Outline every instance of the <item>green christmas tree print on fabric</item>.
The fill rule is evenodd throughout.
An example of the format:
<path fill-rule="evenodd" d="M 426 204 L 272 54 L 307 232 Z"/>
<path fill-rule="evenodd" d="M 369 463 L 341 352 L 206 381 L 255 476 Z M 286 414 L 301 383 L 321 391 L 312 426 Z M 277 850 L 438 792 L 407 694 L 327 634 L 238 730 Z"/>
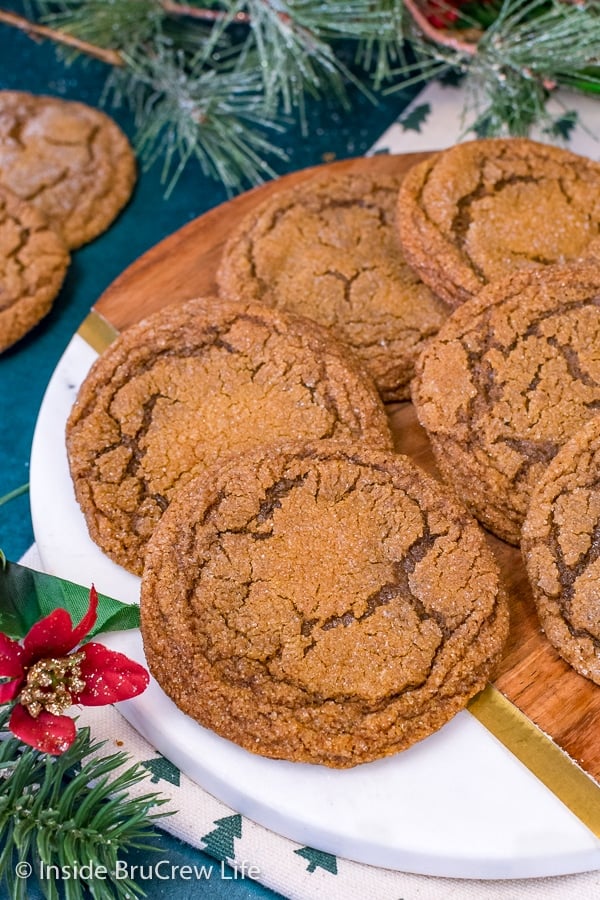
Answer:
<path fill-rule="evenodd" d="M 160 755 L 152 759 L 142 761 L 141 765 L 149 771 L 152 775 L 151 782 L 156 783 L 163 780 L 178 787 L 180 784 L 180 770 L 163 756 Z"/>
<path fill-rule="evenodd" d="M 561 138 L 566 141 L 569 141 L 573 130 L 578 123 L 578 113 L 572 110 L 566 112 L 561 116 L 554 120 L 548 128 L 544 129 L 545 133 L 552 135 L 550 136 Z"/>
<path fill-rule="evenodd" d="M 235 854 L 234 843 L 236 838 L 241 838 L 242 834 L 242 816 L 237 814 L 213 821 L 217 828 L 203 836 L 201 838 L 205 846 L 202 848 L 210 855 L 221 861 L 235 858 Z"/>
<path fill-rule="evenodd" d="M 328 853 L 307 847 L 303 847 L 294 851 L 294 853 L 308 860 L 307 872 L 312 873 L 319 867 L 332 874 L 337 875 L 337 860 L 335 856 Z"/>
<path fill-rule="evenodd" d="M 407 113 L 399 117 L 398 122 L 404 131 L 410 131 L 421 132 L 421 127 L 427 120 L 431 113 L 431 106 L 428 102 L 415 107 Z"/>

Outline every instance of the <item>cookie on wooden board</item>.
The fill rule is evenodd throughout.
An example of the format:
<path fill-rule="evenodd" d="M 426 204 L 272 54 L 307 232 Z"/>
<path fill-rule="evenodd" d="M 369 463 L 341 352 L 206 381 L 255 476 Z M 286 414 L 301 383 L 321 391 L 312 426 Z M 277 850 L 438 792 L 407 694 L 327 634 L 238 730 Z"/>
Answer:
<path fill-rule="evenodd" d="M 435 154 L 409 171 L 400 187 L 397 216 L 400 239 L 408 262 L 437 295 L 453 308 L 476 294 L 489 283 L 518 270 L 574 261 L 591 255 L 600 257 L 600 164 L 561 148 L 521 138 L 505 139 L 498 138 L 466 142 Z"/>
<path fill-rule="evenodd" d="M 247 453 L 189 482 L 175 497 L 150 540 L 142 582 L 141 615 L 145 653 L 151 672 L 176 705 L 199 722 L 250 751 L 269 757 L 345 768 L 399 752 L 438 729 L 484 687 L 501 654 L 508 627 L 508 606 L 495 559 L 478 524 L 443 489 L 405 456 L 357 445 L 322 442 L 310 445 L 295 444 Z"/>
<path fill-rule="evenodd" d="M 600 512 L 600 416 L 596 415 L 582 427 L 570 441 L 562 447 L 541 477 L 533 492 L 528 512 L 523 527 L 521 547 L 543 631 L 560 654 L 580 674 L 600 685 Z"/>
<path fill-rule="evenodd" d="M 62 237 L 69 248 L 73 249 L 93 239 L 107 228 L 128 200 L 132 192 L 136 176 L 135 158 L 126 136 L 111 118 L 99 110 L 82 103 L 16 91 L 0 91 L 0 181 L 20 197 L 34 204 Z"/>
<path fill-rule="evenodd" d="M 332 330 L 337 337 L 352 347 L 373 378 L 384 401 L 407 399 L 416 356 L 449 314 L 446 307 L 405 263 L 396 233 L 395 214 L 400 177 L 378 174 L 345 174 L 325 173 L 316 175 L 298 187 L 281 190 L 247 215 L 231 236 L 224 251 L 218 274 L 220 292 L 230 299 L 255 301 L 309 317 Z"/>
<path fill-rule="evenodd" d="M 11 346 L 21 338 L 49 312 L 63 282 L 68 266 L 70 257 L 64 242 L 48 225 L 44 217 L 30 204 L 22 200 L 0 184 L 0 352 Z"/>
<path fill-rule="evenodd" d="M 499 537 L 517 545 L 532 490 L 556 452 L 600 407 L 600 263 L 530 269 L 493 283 L 455 310 L 418 361 L 412 394 L 418 418 L 428 434 L 440 471 L 477 518 Z"/>
<path fill-rule="evenodd" d="M 94 365 L 83 383 L 67 424 L 67 449 L 76 495 L 84 513 L 91 537 L 112 559 L 134 572 L 141 574 L 146 543 L 178 487 L 213 463 L 250 447 L 287 440 L 332 438 L 392 447 L 392 437 L 382 403 L 369 377 L 328 332 L 309 320 L 292 317 L 258 304 L 227 303 L 211 297 L 168 306 L 122 333 Z"/>

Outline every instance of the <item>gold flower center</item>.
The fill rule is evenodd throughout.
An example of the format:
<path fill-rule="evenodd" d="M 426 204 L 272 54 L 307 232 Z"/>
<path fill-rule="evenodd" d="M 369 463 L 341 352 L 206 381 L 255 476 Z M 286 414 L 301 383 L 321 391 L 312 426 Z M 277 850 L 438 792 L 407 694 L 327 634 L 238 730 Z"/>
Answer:
<path fill-rule="evenodd" d="M 80 665 L 85 655 L 83 651 L 64 657 L 39 660 L 28 670 L 25 686 L 19 695 L 19 701 L 28 711 L 33 718 L 37 718 L 43 709 L 54 715 L 62 715 L 73 703 L 73 695 L 79 694 L 86 685 L 81 673 Z"/>

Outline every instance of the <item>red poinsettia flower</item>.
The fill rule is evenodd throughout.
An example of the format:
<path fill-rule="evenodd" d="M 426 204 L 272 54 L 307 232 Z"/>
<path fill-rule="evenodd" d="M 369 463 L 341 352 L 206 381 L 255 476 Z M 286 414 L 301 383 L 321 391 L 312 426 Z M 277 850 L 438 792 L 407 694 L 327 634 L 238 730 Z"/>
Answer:
<path fill-rule="evenodd" d="M 20 643 L 0 632 L 0 677 L 11 679 L 0 683 L 0 704 L 16 700 L 9 721 L 9 730 L 22 741 L 46 753 L 61 754 L 72 744 L 76 736 L 76 727 L 72 718 L 63 714 L 73 703 L 88 706 L 109 704 L 137 696 L 148 686 L 149 674 L 143 667 L 123 654 L 110 650 L 98 643 L 90 642 L 80 647 L 81 642 L 96 623 L 98 600 L 97 592 L 92 585 L 89 598 L 89 609 L 75 628 L 69 613 L 60 607 L 34 625 Z"/>

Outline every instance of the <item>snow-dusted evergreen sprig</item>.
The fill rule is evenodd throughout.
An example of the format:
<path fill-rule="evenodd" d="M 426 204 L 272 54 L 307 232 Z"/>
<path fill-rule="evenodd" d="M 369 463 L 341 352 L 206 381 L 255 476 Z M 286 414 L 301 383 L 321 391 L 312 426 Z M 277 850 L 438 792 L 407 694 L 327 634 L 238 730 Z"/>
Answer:
<path fill-rule="evenodd" d="M 209 65 L 201 58 L 189 59 L 182 51 L 157 44 L 151 57 L 138 53 L 132 57 L 124 53 L 125 66 L 111 72 L 106 88 L 119 102 L 125 97 L 134 109 L 137 128 L 136 148 L 147 166 L 162 160 L 163 181 L 168 193 L 191 158 L 196 158 L 204 173 L 219 180 L 232 192 L 244 182 L 257 183 L 273 175 L 267 159 L 285 155 L 268 138 L 269 133 L 280 131 L 282 127 L 265 109 L 261 80 L 254 66 L 247 68 L 239 55 Z"/>
<path fill-rule="evenodd" d="M 501 7 L 498 17 L 482 36 L 468 70 L 469 88 L 477 97 L 478 116 L 475 128 L 489 134 L 506 134 L 526 136 L 533 125 L 542 123 L 551 128 L 551 122 L 546 110 L 546 103 L 553 89 L 559 85 L 600 90 L 600 68 L 592 69 L 592 62 L 600 63 L 600 5 L 588 8 L 568 3 L 548 3 L 544 0 L 511 0 Z"/>
<path fill-rule="evenodd" d="M 69 57 L 79 52 L 98 57 L 113 67 L 108 93 L 115 98 L 124 97 L 137 109 L 138 143 L 147 161 L 162 158 L 166 183 L 172 186 L 183 167 L 193 158 L 232 191 L 271 176 L 268 160 L 280 153 L 271 137 L 293 113 L 305 124 L 305 98 L 335 97 L 341 105 L 347 102 L 346 89 L 351 82 L 374 97 L 453 70 L 465 76 L 471 97 L 466 125 L 486 134 L 527 134 L 530 128 L 548 118 L 546 104 L 556 85 L 600 93 L 600 4 L 593 0 L 307 0 L 28 0 L 34 23 L 26 23 L 0 10 L 0 20 L 38 35 L 53 38 Z M 344 62 L 349 46 L 355 50 L 352 73 Z"/>

